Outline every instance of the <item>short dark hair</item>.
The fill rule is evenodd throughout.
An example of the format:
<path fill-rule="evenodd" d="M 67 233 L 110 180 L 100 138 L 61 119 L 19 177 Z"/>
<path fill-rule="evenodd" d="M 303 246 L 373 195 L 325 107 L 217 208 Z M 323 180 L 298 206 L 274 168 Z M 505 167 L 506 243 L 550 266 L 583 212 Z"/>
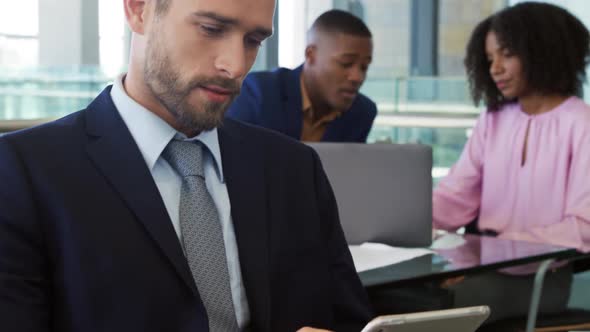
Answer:
<path fill-rule="evenodd" d="M 342 10 L 333 9 L 325 12 L 322 14 L 315 20 L 310 29 L 311 31 L 336 32 L 357 36 L 371 38 L 372 35 L 369 29 L 361 19 L 350 13 Z"/>
<path fill-rule="evenodd" d="M 158 15 L 162 15 L 166 13 L 168 11 L 171 0 L 155 0 L 156 2 L 156 6 L 155 13 Z"/>
<path fill-rule="evenodd" d="M 474 30 L 468 43 L 466 51 L 465 65 L 472 97 L 476 105 L 483 101 L 492 112 L 510 101 L 504 98 L 495 85 L 489 72 L 490 64 L 486 56 L 485 45 L 487 35 L 491 30 L 495 33 L 501 46 L 519 58 L 522 64 L 524 77 L 529 88 L 538 93 L 567 95 L 582 95 L 582 86 L 586 79 L 586 69 L 590 55 L 590 36 L 588 30 L 580 20 L 563 8 L 551 4 L 535 2 L 524 2 L 504 9 L 480 22 Z"/>

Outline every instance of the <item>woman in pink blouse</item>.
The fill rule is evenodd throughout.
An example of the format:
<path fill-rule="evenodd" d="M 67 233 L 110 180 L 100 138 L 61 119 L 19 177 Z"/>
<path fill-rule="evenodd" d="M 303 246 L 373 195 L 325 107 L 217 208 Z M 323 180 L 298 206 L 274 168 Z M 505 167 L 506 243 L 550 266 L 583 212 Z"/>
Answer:
<path fill-rule="evenodd" d="M 577 97 L 581 92 L 590 53 L 588 31 L 578 19 L 560 7 L 538 3 L 523 3 L 508 8 L 485 20 L 476 27 L 467 48 L 465 63 L 473 98 L 477 105 L 482 100 L 487 106 L 487 111 L 482 113 L 459 159 L 433 193 L 433 221 L 435 229 L 456 230 L 477 218 L 479 230 L 495 233 L 504 238 L 547 243 L 577 248 L 586 251 L 590 250 L 590 107 Z"/>
<path fill-rule="evenodd" d="M 584 25 L 566 10 L 550 4 L 527 2 L 506 8 L 483 21 L 475 29 L 468 44 L 465 63 L 473 98 L 476 104 L 482 101 L 487 105 L 487 111 L 482 113 L 459 159 L 433 193 L 433 222 L 435 228 L 453 231 L 477 219 L 479 231 L 493 233 L 502 238 L 548 243 L 590 251 L 590 107 L 579 98 L 586 75 L 585 69 L 590 55 L 590 35 Z M 442 285 L 453 290 L 456 306 L 487 304 L 493 309 L 490 321 L 527 313 L 533 277 L 508 275 L 500 271 L 462 279 L 448 280 Z M 572 277 L 570 265 L 548 272 L 539 311 L 543 313 L 560 313 L 567 305 Z"/>

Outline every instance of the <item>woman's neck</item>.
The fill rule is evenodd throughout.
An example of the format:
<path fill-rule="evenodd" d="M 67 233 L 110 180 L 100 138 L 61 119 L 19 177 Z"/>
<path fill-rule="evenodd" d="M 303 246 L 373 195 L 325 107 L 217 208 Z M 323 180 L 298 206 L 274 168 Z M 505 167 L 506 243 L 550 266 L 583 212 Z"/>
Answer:
<path fill-rule="evenodd" d="M 537 115 L 548 112 L 552 110 L 565 101 L 565 100 L 570 97 L 561 95 L 547 95 L 531 94 L 523 97 L 519 97 L 519 102 L 521 107 L 524 112 L 530 115 Z"/>

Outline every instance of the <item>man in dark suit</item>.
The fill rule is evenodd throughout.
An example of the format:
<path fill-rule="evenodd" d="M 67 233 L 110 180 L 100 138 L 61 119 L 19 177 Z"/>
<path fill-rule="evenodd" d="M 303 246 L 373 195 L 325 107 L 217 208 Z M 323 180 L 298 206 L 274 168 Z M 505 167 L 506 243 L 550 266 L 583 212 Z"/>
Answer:
<path fill-rule="evenodd" d="M 275 0 L 124 0 L 126 16 L 133 34 L 129 70 L 103 91 L 86 109 L 42 126 L 0 137 L 0 321 L 3 331 L 143 331 L 293 331 L 306 326 L 343 331 L 359 331 L 369 318 L 366 296 L 356 274 L 338 220 L 335 199 L 317 156 L 310 148 L 282 136 L 224 118 L 224 113 L 254 60 L 261 41 L 271 34 Z"/>
<path fill-rule="evenodd" d="M 305 63 L 294 70 L 279 68 L 270 72 L 256 72 L 247 76 L 244 82 L 242 91 L 227 113 L 229 117 L 277 131 L 296 139 L 311 142 L 365 142 L 373 123 L 377 110 L 374 102 L 358 92 L 366 77 L 367 71 L 372 59 L 372 34 L 362 20 L 347 12 L 339 10 L 331 10 L 320 15 L 313 24 L 308 33 L 308 44 L 305 50 Z"/>

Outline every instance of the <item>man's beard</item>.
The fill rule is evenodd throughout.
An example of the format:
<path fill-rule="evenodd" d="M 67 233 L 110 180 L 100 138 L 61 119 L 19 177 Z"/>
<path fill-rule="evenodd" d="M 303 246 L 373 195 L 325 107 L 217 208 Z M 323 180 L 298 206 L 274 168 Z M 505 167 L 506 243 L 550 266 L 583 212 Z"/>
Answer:
<path fill-rule="evenodd" d="M 146 51 L 146 62 L 144 68 L 144 76 L 147 86 L 158 100 L 174 117 L 179 130 L 185 132 L 198 133 L 216 128 L 222 125 L 224 116 L 231 103 L 239 93 L 241 85 L 234 80 L 217 77 L 211 78 L 199 76 L 186 83 L 181 80 L 180 75 L 174 68 L 169 58 L 164 52 L 162 43 L 148 43 Z M 205 101 L 201 104 L 190 104 L 189 99 L 190 95 L 196 88 L 212 85 L 231 91 L 231 98 L 227 101 L 222 103 Z"/>

